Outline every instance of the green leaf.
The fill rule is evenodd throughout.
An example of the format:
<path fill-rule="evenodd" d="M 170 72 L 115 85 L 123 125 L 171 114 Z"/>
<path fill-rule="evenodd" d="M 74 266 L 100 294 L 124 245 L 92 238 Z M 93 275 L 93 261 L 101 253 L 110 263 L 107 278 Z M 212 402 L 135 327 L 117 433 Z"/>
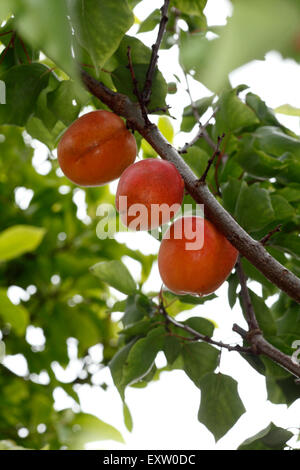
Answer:
<path fill-rule="evenodd" d="M 180 10 L 183 13 L 190 15 L 203 16 L 203 11 L 206 5 L 207 1 L 208 0 L 174 0 L 174 6 Z"/>
<path fill-rule="evenodd" d="M 292 376 L 281 378 L 275 378 L 271 376 L 266 376 L 266 384 L 268 395 L 268 400 L 275 404 L 284 404 L 290 406 L 295 400 L 299 399 L 299 386 L 295 382 L 294 377 Z"/>
<path fill-rule="evenodd" d="M 161 13 L 159 9 L 155 9 L 140 25 L 139 30 L 138 28 L 138 33 L 142 33 L 146 32 L 151 31 L 158 25 L 161 19 Z"/>
<path fill-rule="evenodd" d="M 128 47 L 130 47 L 132 62 L 133 60 L 134 65 L 139 64 L 149 64 L 151 57 L 151 49 L 148 47 L 141 41 L 135 37 L 125 35 L 122 39 L 118 48 L 112 57 L 106 62 L 104 66 L 105 70 L 109 70 L 111 72 L 120 66 L 126 67 L 128 64 Z"/>
<path fill-rule="evenodd" d="M 259 177 L 268 178 L 275 176 L 286 167 L 285 163 L 261 150 L 257 149 L 255 143 L 255 138 L 251 135 L 246 134 L 239 143 L 238 150 L 235 158 L 239 165 L 251 175 L 255 177 Z"/>
<path fill-rule="evenodd" d="M 74 449 L 83 448 L 84 444 L 88 442 L 96 441 L 109 440 L 113 440 L 124 444 L 124 439 L 118 430 L 114 427 L 104 422 L 95 416 L 88 414 L 82 413 L 78 413 L 75 417 L 72 422 L 72 426 L 74 435 L 72 437 L 72 443 L 71 447 Z"/>
<path fill-rule="evenodd" d="M 149 319 L 145 320 L 138 321 L 132 324 L 130 324 L 119 332 L 120 335 L 125 335 L 126 339 L 139 336 L 145 336 L 149 331 L 152 327 L 152 324 Z"/>
<path fill-rule="evenodd" d="M 213 434 L 216 440 L 217 441 L 227 433 L 234 425 L 245 411 L 246 411 L 238 393 L 237 386 L 237 382 L 231 377 L 226 375 L 220 374 L 209 373 L 200 380 L 201 396 L 201 402 L 198 417 L 199 421 L 205 425 Z"/>
<path fill-rule="evenodd" d="M 112 78 L 117 91 L 128 96 L 132 101 L 136 102 L 137 98 L 134 93 L 132 79 L 129 69 L 123 66 L 121 66 L 112 72 Z M 149 107 L 150 111 L 165 105 L 165 99 L 167 94 L 168 88 L 167 84 L 162 74 L 157 70 L 155 71 L 152 86 L 152 92 Z M 148 65 L 144 64 L 136 64 L 134 67 L 135 74 L 138 84 L 139 91 L 142 92 L 144 85 L 148 68 Z"/>
<path fill-rule="evenodd" d="M 194 114 L 194 109 L 196 108 L 200 119 L 202 116 L 208 109 L 212 104 L 214 97 L 214 96 L 204 97 L 196 101 L 195 100 L 194 107 L 190 105 L 184 108 L 181 125 L 181 129 L 179 129 L 183 132 L 190 132 L 193 128 L 195 126 L 196 122 Z"/>
<path fill-rule="evenodd" d="M 229 278 L 227 280 L 229 285 L 228 290 L 228 301 L 231 309 L 233 308 L 236 302 L 237 296 L 237 290 L 239 283 L 238 277 L 237 277 L 236 273 L 232 274 L 231 274 Z"/>
<path fill-rule="evenodd" d="M 7 229 L 0 233 L 0 261 L 8 261 L 29 252 L 34 251 L 40 244 L 45 234 L 45 229 L 37 227 L 26 225 L 16 225 Z"/>
<path fill-rule="evenodd" d="M 126 344 L 123 348 L 119 349 L 112 359 L 109 363 L 109 366 L 114 383 L 118 390 L 120 394 L 122 399 L 124 400 L 124 391 L 125 387 L 123 378 L 124 372 L 124 367 L 126 363 L 129 352 L 135 342 L 135 339 L 130 342 L 130 343 Z"/>
<path fill-rule="evenodd" d="M 292 116 L 300 116 L 300 109 L 288 104 L 286 104 L 278 107 L 273 110 L 277 113 Z"/>
<path fill-rule="evenodd" d="M 15 17 L 18 32 L 34 47 L 41 50 L 72 77 L 77 77 L 76 69 L 71 52 L 71 29 L 67 17 L 68 12 L 65 0 L 53 0 L 41 2 L 37 0 L 12 0 Z"/>
<path fill-rule="evenodd" d="M 276 324 L 273 318 L 270 310 L 265 303 L 263 299 L 256 294 L 251 290 L 249 288 L 249 292 L 251 299 L 252 304 L 260 327 L 266 337 L 276 336 L 277 332 Z M 242 300 L 241 305 L 243 309 Z"/>
<path fill-rule="evenodd" d="M 89 96 L 84 90 L 80 90 L 80 93 L 78 93 L 78 86 L 76 86 L 75 82 L 68 80 L 63 80 L 59 85 L 54 91 L 48 93 L 47 98 L 47 102 L 49 110 L 55 115 L 57 119 L 61 121 L 67 126 L 71 124 L 77 117 L 83 105 L 89 101 Z"/>
<path fill-rule="evenodd" d="M 271 200 L 275 215 L 275 217 L 276 221 L 281 222 L 288 221 L 286 220 L 292 219 L 296 212 L 294 208 L 288 202 L 285 198 L 276 194 L 271 194 Z"/>
<path fill-rule="evenodd" d="M 110 261 L 106 261 L 98 263 L 91 268 L 92 273 L 96 275 L 100 280 L 107 283 L 111 286 L 125 294 L 130 295 L 135 293 L 136 289 L 136 284 L 130 273 L 125 265 L 121 261 L 115 260 Z"/>
<path fill-rule="evenodd" d="M 189 377 L 195 384 L 198 387 L 200 387 L 201 379 L 205 374 L 210 373 L 214 371 L 218 365 L 219 357 L 219 351 L 211 345 L 201 342 L 196 342 L 194 343 L 185 343 L 182 347 L 182 355 L 184 363 L 184 370 Z"/>
<path fill-rule="evenodd" d="M 246 96 L 246 104 L 251 107 L 257 116 L 264 125 L 270 125 L 274 126 L 283 127 L 281 123 L 277 119 L 273 110 L 266 105 L 266 104 L 259 96 L 249 92 Z"/>
<path fill-rule="evenodd" d="M 62 122 L 58 121 L 54 127 L 50 132 L 41 120 L 33 115 L 27 120 L 26 126 L 26 130 L 33 138 L 37 139 L 46 145 L 47 145 L 50 150 L 52 150 L 57 147 L 57 142 L 60 136 L 66 127 Z"/>
<path fill-rule="evenodd" d="M 258 183 L 249 186 L 243 181 L 241 188 L 236 204 L 235 211 L 235 216 L 239 224 L 248 232 L 254 232 L 262 229 L 274 220 L 275 216 L 269 192 L 265 189 L 260 187 Z"/>
<path fill-rule="evenodd" d="M 226 26 L 221 29 L 218 39 L 207 41 L 204 45 L 198 44 L 189 44 L 190 52 L 190 61 L 196 65 L 198 74 L 197 78 L 212 90 L 219 90 L 226 86 L 228 74 L 233 70 L 252 60 L 263 60 L 266 53 L 271 50 L 277 50 L 283 54 L 288 53 L 291 48 L 299 29 L 299 8 L 294 0 L 252 0 L 252 2 L 243 1 L 235 2 L 233 14 L 229 19 Z M 217 74 L 215 64 L 219 64 Z"/>
<path fill-rule="evenodd" d="M 124 421 L 126 427 L 129 432 L 132 432 L 133 428 L 133 423 L 131 414 L 129 409 L 126 403 L 124 401 L 123 405 L 123 409 Z"/>
<path fill-rule="evenodd" d="M 78 41 L 91 57 L 96 68 L 103 66 L 106 61 L 110 58 L 117 49 L 125 33 L 134 24 L 134 16 L 128 6 L 127 2 L 116 0 L 75 0 L 73 8 L 73 24 Z"/>
<path fill-rule="evenodd" d="M 238 198 L 242 185 L 242 181 L 235 178 L 229 177 L 227 182 L 222 184 L 221 186 L 222 192 L 222 196 L 225 209 L 231 213 L 231 214 L 235 214 L 235 211 Z"/>
<path fill-rule="evenodd" d="M 174 129 L 170 120 L 167 116 L 160 116 L 158 120 L 158 128 L 163 135 L 168 141 L 168 142 L 172 144 L 173 143 L 174 135 Z"/>
<path fill-rule="evenodd" d="M 123 370 L 123 386 L 132 384 L 140 380 L 150 372 L 154 363 L 157 353 L 163 348 L 165 332 L 165 327 L 158 327 L 150 332 L 146 337 L 138 340 L 136 342 L 130 350 Z"/>
<path fill-rule="evenodd" d="M 29 65 L 19 65 L 11 68 L 0 76 L 0 79 L 5 82 L 6 88 L 6 104 L 0 105 L 0 124 L 13 124 L 21 126 L 25 125 L 28 118 L 33 111 L 38 97 L 43 88 L 47 87 L 50 71 L 45 65 L 34 63 Z"/>
<path fill-rule="evenodd" d="M 165 301 L 167 306 L 168 304 L 167 311 L 170 316 L 175 316 L 179 313 L 183 311 L 192 309 L 197 305 L 203 304 L 207 301 L 213 300 L 217 296 L 214 294 L 204 297 L 188 295 L 182 295 L 178 296 L 170 291 L 164 291 L 163 293 Z"/>
<path fill-rule="evenodd" d="M 285 198 L 288 202 L 299 202 L 300 200 L 300 184 L 294 183 L 290 183 L 288 187 L 285 187 L 277 191 L 276 194 L 281 196 Z"/>
<path fill-rule="evenodd" d="M 253 134 L 256 139 L 259 146 L 263 151 L 271 155 L 278 157 L 280 157 L 288 153 L 292 155 L 295 158 L 300 159 L 300 139 L 286 135 L 284 132 L 276 127 L 270 126 L 264 126 L 258 128 Z"/>
<path fill-rule="evenodd" d="M 166 335 L 163 350 L 165 354 L 168 364 L 173 364 L 174 362 L 178 357 L 181 351 L 181 341 L 177 338 L 176 337 L 171 335 Z"/>
<path fill-rule="evenodd" d="M 122 319 L 123 325 L 126 326 L 132 325 L 145 317 L 149 317 L 153 310 L 153 306 L 151 302 L 147 296 L 140 294 L 135 294 L 137 295 L 127 297 L 126 305 L 125 314 Z"/>
<path fill-rule="evenodd" d="M 290 346 L 293 340 L 296 340 L 300 338 L 300 309 L 298 305 L 292 305 L 284 314 L 282 317 L 277 320 L 278 334 L 282 337 L 286 337 Z"/>
<path fill-rule="evenodd" d="M 259 121 L 252 109 L 242 102 L 237 95 L 238 89 L 234 89 L 232 90 L 227 90 L 222 93 L 217 104 L 218 111 L 215 116 L 216 122 L 216 127 L 215 132 L 217 136 L 230 132 L 239 133 L 243 129 L 259 124 Z"/>
<path fill-rule="evenodd" d="M 199 317 L 192 317 L 182 322 L 185 325 L 187 325 L 192 328 L 199 333 L 204 334 L 202 335 L 207 336 L 212 337 L 213 336 L 214 328 L 215 328 L 213 323 L 209 320 L 205 318 Z"/>
<path fill-rule="evenodd" d="M 276 286 L 267 279 L 265 277 L 257 268 L 245 258 L 241 258 L 243 268 L 246 274 L 249 278 L 258 282 L 261 283 L 268 292 L 271 295 L 276 294 L 277 290 Z"/>
<path fill-rule="evenodd" d="M 238 450 L 284 450 L 287 442 L 289 440 L 293 437 L 293 433 L 282 428 L 278 427 L 271 422 L 267 427 L 258 433 L 244 441 L 238 448 Z"/>
<path fill-rule="evenodd" d="M 290 254 L 298 259 L 300 259 L 300 238 L 297 234 L 293 233 L 285 233 L 281 232 L 283 233 L 275 234 L 272 238 L 270 242 L 271 245 L 281 250 Z"/>
<path fill-rule="evenodd" d="M 194 146 L 191 146 L 187 151 L 187 153 L 181 155 L 185 162 L 186 162 L 196 175 L 196 176 L 200 178 L 203 174 L 206 168 L 207 168 L 207 164 L 210 157 L 206 151 L 198 147 Z"/>
<path fill-rule="evenodd" d="M 23 336 L 29 323 L 29 313 L 27 309 L 21 305 L 15 305 L 11 302 L 7 296 L 7 293 L 5 289 L 0 289 L 0 318 L 2 318 L 3 322 L 9 324 L 18 336 Z"/>

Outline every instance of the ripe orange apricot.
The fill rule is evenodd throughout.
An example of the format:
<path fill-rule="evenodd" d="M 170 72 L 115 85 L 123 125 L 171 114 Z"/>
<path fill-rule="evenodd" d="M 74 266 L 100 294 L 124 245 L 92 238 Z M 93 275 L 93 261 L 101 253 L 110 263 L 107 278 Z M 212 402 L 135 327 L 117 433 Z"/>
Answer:
<path fill-rule="evenodd" d="M 110 182 L 118 178 L 127 167 L 134 162 L 137 152 L 137 148 L 135 139 L 131 132 L 127 129 L 124 123 L 120 117 L 113 113 L 105 110 L 97 110 L 86 114 L 77 119 L 66 131 L 59 142 L 58 149 L 58 162 L 64 174 L 73 182 L 82 186 L 99 186 Z"/>
<path fill-rule="evenodd" d="M 120 217 L 124 225 L 136 230 L 148 230 L 153 229 L 167 222 L 177 213 L 181 206 L 184 194 L 184 182 L 175 165 L 167 161 L 159 160 L 155 158 L 150 158 L 130 165 L 124 172 L 121 177 L 118 185 L 116 197 L 116 207 L 120 214 Z"/>
<path fill-rule="evenodd" d="M 207 295 L 215 291 L 226 279 L 229 275 L 237 260 L 238 252 L 217 228 L 209 221 L 200 217 L 192 216 L 177 219 L 165 234 L 160 247 L 158 258 L 158 264 L 161 277 L 164 283 L 168 289 L 177 294 Z"/>

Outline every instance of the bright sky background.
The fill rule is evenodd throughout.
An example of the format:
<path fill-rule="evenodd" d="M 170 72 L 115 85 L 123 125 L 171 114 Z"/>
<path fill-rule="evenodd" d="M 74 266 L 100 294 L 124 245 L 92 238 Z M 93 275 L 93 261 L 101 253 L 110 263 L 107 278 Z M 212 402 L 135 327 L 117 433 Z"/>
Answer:
<path fill-rule="evenodd" d="M 234 449 L 244 440 L 267 426 L 271 421 L 286 428 L 299 427 L 300 399 L 288 409 L 283 405 L 273 405 L 266 400 L 265 378 L 256 373 L 236 352 L 223 351 L 220 367 L 222 373 L 233 376 L 239 382 L 239 392 L 247 411 L 228 434 L 216 444 L 212 435 L 196 418 L 200 402 L 200 392 L 182 371 L 166 372 L 162 374 L 160 380 L 149 385 L 144 389 L 128 388 L 126 396 L 128 405 L 133 416 L 134 428 L 132 433 L 128 433 L 123 423 L 122 404 L 107 368 L 95 374 L 93 387 L 87 386 L 82 387 L 79 394 L 83 410 L 96 415 L 101 419 L 117 427 L 122 433 L 126 442 L 126 446 L 110 441 L 88 444 L 87 449 L 174 449 L 180 450 L 195 449 Z M 231 73 L 231 85 L 247 84 L 252 92 L 256 93 L 265 100 L 271 108 L 287 103 L 300 108 L 299 84 L 300 80 L 300 66 L 291 60 L 283 60 L 277 52 L 270 52 L 264 61 L 255 61 Z M 240 342 L 240 337 L 231 331 L 233 322 L 246 327 L 241 311 L 237 306 L 232 310 L 228 307 L 227 296 L 227 287 L 226 283 L 217 292 L 217 299 L 180 315 L 177 319 L 184 319 L 190 316 L 198 315 L 212 319 L 217 323 L 216 338 L 231 343 Z M 116 238 L 121 242 L 126 242 L 131 248 L 140 250 L 146 254 L 158 252 L 159 243 L 147 233 L 119 233 Z M 224 24 L 226 17 L 232 12 L 229 0 L 209 0 L 206 10 L 209 25 Z M 182 73 L 177 65 L 177 51 L 175 47 L 170 51 L 160 51 L 159 67 L 168 81 L 174 81 L 173 72 L 182 77 Z M 183 85 L 182 93 L 170 96 L 167 103 L 172 106 L 171 115 L 181 116 L 183 107 L 189 104 L 188 96 Z M 141 21 L 155 8 L 161 8 L 162 0 L 144 1 L 135 8 L 136 15 Z M 75 357 L 66 372 L 57 365 L 56 370 L 59 379 L 69 381 L 80 365 Z M 156 264 L 145 286 L 146 291 L 160 290 L 161 281 Z M 35 158 L 41 173 L 47 173 L 46 151 L 43 146 L 38 145 Z M 75 405 L 60 388 L 55 395 L 57 408 L 61 408 Z M 277 115 L 278 119 L 299 134 L 299 118 Z M 191 90 L 195 100 L 210 93 L 205 87 L 191 80 Z M 140 272 L 139 264 L 127 257 L 125 261 L 134 276 L 138 279 Z M 20 359 L 16 368 L 16 362 L 8 358 L 5 365 L 10 365 L 19 373 L 27 367 Z M 156 35 L 146 33 L 139 37 L 150 47 Z M 101 359 L 101 346 L 96 346 L 91 350 L 94 360 Z M 157 366 L 162 366 L 166 363 L 162 352 L 157 359 Z M 182 142 L 182 136 L 176 136 L 175 144 L 179 146 L 186 142 L 186 134 Z M 84 204 L 79 191 L 77 199 L 80 210 L 84 211 Z M 99 385 L 105 382 L 110 385 L 108 391 L 104 391 Z M 260 294 L 260 286 L 252 282 L 251 287 Z M 180 121 L 172 121 L 178 133 Z M 113 294 L 118 298 L 124 298 L 118 292 L 112 289 Z M 116 182 L 110 186 L 113 192 L 116 188 Z M 39 333 L 35 331 L 35 342 Z M 74 350 L 70 343 L 70 354 Z M 27 194 L 22 193 L 23 200 Z M 137 30 L 134 26 L 132 33 Z"/>

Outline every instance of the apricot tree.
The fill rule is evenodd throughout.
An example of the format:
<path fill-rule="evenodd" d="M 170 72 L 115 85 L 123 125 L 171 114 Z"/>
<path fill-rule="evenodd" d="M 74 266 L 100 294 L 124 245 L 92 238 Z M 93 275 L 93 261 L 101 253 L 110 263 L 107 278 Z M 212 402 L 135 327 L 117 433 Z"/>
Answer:
<path fill-rule="evenodd" d="M 0 6 L 0 80 L 5 86 L 5 104 L 0 104 L 0 190 L 1 212 L 0 254 L 0 404 L 0 449 L 21 446 L 28 448 L 81 448 L 87 441 L 105 439 L 123 440 L 116 428 L 81 410 L 79 396 L 81 386 L 94 384 L 94 374 L 107 365 L 123 402 L 126 427 L 132 430 L 132 420 L 125 400 L 127 387 L 143 387 L 166 371 L 183 370 L 202 393 L 198 418 L 218 440 L 224 436 L 245 412 L 236 380 L 218 370 L 222 349 L 238 354 L 266 379 L 267 398 L 273 403 L 291 405 L 300 397 L 300 366 L 298 350 L 300 338 L 300 244 L 299 240 L 300 194 L 300 139 L 263 100 L 244 85 L 231 87 L 229 72 L 254 59 L 263 59 L 268 51 L 275 49 L 283 56 L 299 62 L 299 2 L 295 0 L 232 0 L 233 13 L 224 27 L 208 26 L 205 14 L 206 0 L 165 0 L 141 23 L 134 13 L 141 0 L 45 0 L 41 2 L 22 0 L 2 0 Z M 173 203 L 204 204 L 206 235 L 218 241 L 219 251 L 212 256 L 209 243 L 205 244 L 204 284 L 200 283 L 197 258 L 182 253 L 180 242 L 168 239 L 161 243 L 160 270 L 167 287 L 148 293 L 143 288 L 157 257 L 147 256 L 97 232 L 97 207 L 116 202 L 106 183 L 121 177 L 117 196 L 131 193 L 132 203 L 141 202 L 136 196 L 145 179 L 129 174 L 137 166 L 149 166 L 153 158 L 160 183 L 148 178 L 148 195 Z M 201 306 L 219 295 L 212 293 L 228 275 L 228 301 L 231 308 L 239 303 L 243 313 L 243 324 L 232 324 L 235 339 L 230 343 L 215 339 L 215 324 L 201 315 Z M 243 449 L 284 449 L 293 432 L 271 425 L 239 446 Z M 173 144 L 172 109 L 167 105 L 170 94 L 186 92 L 186 105 L 180 118 L 180 133 L 194 133 L 180 149 Z M 181 75 L 168 84 L 158 68 L 159 50 L 178 50 Z M 127 255 L 141 264 L 141 278 L 138 284 L 123 261 Z M 59 389 L 73 402 L 69 409 L 58 411 L 52 406 Z M 62 381 L 59 371 L 78 359 L 80 366 L 73 377 Z M 189 84 L 193 79 L 205 85 L 207 96 L 193 96 Z M 145 45 L 143 33 L 154 31 L 155 40 L 152 49 Z M 162 350 L 168 365 L 157 369 L 155 358 Z M 178 313 L 196 308 L 186 321 L 177 320 Z M 278 111 L 299 116 L 299 110 L 286 105 Z M 109 286 L 125 294 L 125 300 L 115 300 Z M 23 361 L 24 367 L 18 372 L 10 361 L 15 357 Z M 86 212 L 81 216 L 78 200 L 81 196 L 86 202 Z M 181 269 L 187 283 L 186 289 L 177 283 Z M 158 228 L 160 239 L 168 228 L 169 220 L 159 220 L 168 227 Z M 94 357 L 93 346 L 101 346 L 104 354 Z M 132 165 L 137 151 L 143 160 Z M 115 320 L 114 312 L 122 313 L 122 320 Z M 47 147 L 45 161 L 38 155 Z"/>

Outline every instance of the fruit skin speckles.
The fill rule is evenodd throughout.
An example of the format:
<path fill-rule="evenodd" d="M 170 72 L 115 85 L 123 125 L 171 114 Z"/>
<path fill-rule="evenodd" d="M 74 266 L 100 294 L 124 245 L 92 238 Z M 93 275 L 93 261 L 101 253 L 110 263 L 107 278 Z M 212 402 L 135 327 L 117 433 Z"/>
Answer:
<path fill-rule="evenodd" d="M 211 222 L 200 217 L 191 216 L 181 218 L 175 221 L 166 233 L 161 243 L 158 258 L 158 264 L 161 277 L 166 287 L 173 292 L 177 294 L 207 295 L 217 290 L 228 277 L 237 260 L 238 252 L 224 236 L 216 228 Z M 193 243 L 204 228 L 204 239 L 202 248 L 188 249 L 189 244 Z M 183 234 L 182 238 L 176 239 L 174 235 L 181 230 Z"/>
<path fill-rule="evenodd" d="M 62 137 L 58 145 L 58 161 L 61 168 L 66 177 L 76 184 L 82 186 L 100 186 L 108 183 L 120 177 L 124 170 L 135 161 L 137 150 L 135 138 L 127 128 L 121 118 L 115 114 L 111 112 L 103 110 L 98 110 L 86 114 L 77 119 L 66 131 Z"/>

